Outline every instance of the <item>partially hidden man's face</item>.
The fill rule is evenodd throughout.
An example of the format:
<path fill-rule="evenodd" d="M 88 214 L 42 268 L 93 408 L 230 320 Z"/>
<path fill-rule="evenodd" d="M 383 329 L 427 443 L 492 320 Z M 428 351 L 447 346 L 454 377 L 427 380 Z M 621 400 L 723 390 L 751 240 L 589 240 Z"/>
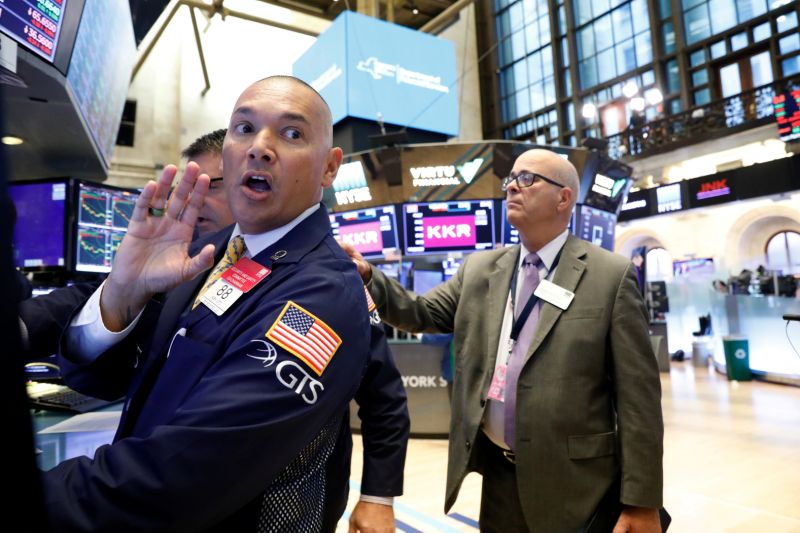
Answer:
<path fill-rule="evenodd" d="M 202 208 L 199 214 L 196 226 L 200 237 L 216 232 L 232 224 L 234 220 L 233 215 L 229 207 L 222 179 L 222 157 L 220 153 L 204 153 L 189 159 L 198 164 L 201 173 L 207 174 L 212 180 Z"/>
<path fill-rule="evenodd" d="M 255 83 L 244 91 L 238 100 L 231 118 L 223 149 L 223 169 L 224 181 L 230 207 L 243 232 L 249 234 L 261 233 L 284 225 L 321 200 L 322 189 L 331 186 L 341 161 L 342 153 L 339 148 L 331 148 L 330 117 L 322 101 L 314 92 L 298 83 L 283 79 L 274 79 Z"/>

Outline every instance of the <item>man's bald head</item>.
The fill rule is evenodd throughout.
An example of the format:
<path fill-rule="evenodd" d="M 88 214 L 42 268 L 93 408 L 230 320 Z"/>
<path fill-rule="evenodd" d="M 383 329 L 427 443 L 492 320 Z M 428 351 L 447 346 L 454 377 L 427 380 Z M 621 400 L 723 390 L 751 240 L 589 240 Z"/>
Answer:
<path fill-rule="evenodd" d="M 264 85 L 269 85 L 277 82 L 293 84 L 297 86 L 299 90 L 307 91 L 313 94 L 318 104 L 318 118 L 321 123 L 325 125 L 325 138 L 327 142 L 326 146 L 328 149 L 332 147 L 333 140 L 332 119 L 332 114 L 329 106 L 320 93 L 310 85 L 304 81 L 296 77 L 287 75 L 273 75 L 262 79 L 254 83 L 253 86 Z"/>
<path fill-rule="evenodd" d="M 571 189 L 572 193 L 572 206 L 574 206 L 580 194 L 580 181 L 577 170 L 572 163 L 560 155 L 552 151 L 545 149 L 531 149 L 520 155 L 515 163 L 516 168 L 517 163 L 521 163 L 525 166 L 538 168 L 539 170 L 528 169 L 539 173 Z"/>

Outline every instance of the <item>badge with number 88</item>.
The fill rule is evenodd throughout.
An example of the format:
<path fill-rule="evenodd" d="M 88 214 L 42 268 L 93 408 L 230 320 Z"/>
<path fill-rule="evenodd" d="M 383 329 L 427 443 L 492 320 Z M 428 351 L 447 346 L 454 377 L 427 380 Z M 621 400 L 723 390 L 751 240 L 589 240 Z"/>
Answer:
<path fill-rule="evenodd" d="M 216 291 L 216 295 L 223 299 L 227 298 L 233 291 L 233 288 L 226 284 L 224 284 Z"/>

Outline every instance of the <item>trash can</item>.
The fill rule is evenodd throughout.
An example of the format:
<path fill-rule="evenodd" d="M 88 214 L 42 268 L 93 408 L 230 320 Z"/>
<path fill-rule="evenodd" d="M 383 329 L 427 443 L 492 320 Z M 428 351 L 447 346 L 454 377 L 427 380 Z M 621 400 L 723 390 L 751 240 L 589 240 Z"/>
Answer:
<path fill-rule="evenodd" d="M 749 363 L 749 348 L 747 338 L 738 336 L 724 336 L 723 341 L 727 376 L 729 380 L 740 381 L 748 381 L 752 379 Z"/>
<path fill-rule="evenodd" d="M 707 337 L 702 337 L 692 342 L 692 362 L 693 366 L 699 368 L 708 367 L 708 363 L 712 356 L 710 343 Z"/>

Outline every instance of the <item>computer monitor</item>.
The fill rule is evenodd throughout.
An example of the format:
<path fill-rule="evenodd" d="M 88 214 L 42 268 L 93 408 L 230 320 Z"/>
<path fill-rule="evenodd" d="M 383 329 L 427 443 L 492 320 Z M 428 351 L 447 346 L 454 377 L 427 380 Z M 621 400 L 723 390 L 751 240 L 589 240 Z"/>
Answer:
<path fill-rule="evenodd" d="M 67 265 L 66 226 L 67 201 L 69 189 L 69 181 L 64 179 L 33 182 L 14 182 L 10 184 L 9 191 L 17 212 L 17 220 L 14 233 L 14 254 L 16 266 L 28 270 L 64 269 Z"/>
<path fill-rule="evenodd" d="M 575 235 L 584 240 L 592 243 L 610 251 L 614 251 L 614 237 L 616 222 L 616 215 L 610 212 L 598 209 L 585 205 L 576 205 L 575 228 Z"/>
<path fill-rule="evenodd" d="M 425 270 L 415 269 L 413 272 L 413 291 L 418 294 L 424 294 L 433 288 L 442 283 L 443 279 L 443 272 L 439 270 Z"/>
<path fill-rule="evenodd" d="M 507 200 L 501 200 L 502 207 L 501 226 L 502 230 L 501 239 L 501 243 L 505 246 L 519 245 L 520 241 L 519 231 L 507 221 Z"/>
<path fill-rule="evenodd" d="M 442 261 L 443 275 L 443 280 L 445 281 L 449 279 L 455 275 L 460 267 L 463 261 L 459 259 L 449 258 Z"/>
<path fill-rule="evenodd" d="M 139 193 L 135 190 L 125 189 L 91 182 L 77 181 L 74 202 L 76 217 L 74 229 L 75 262 L 74 269 L 79 272 L 87 272 L 106 273 L 110 271 L 116 251 L 124 236 L 133 211 L 134 205 Z"/>
<path fill-rule="evenodd" d="M 715 267 L 713 258 L 694 258 L 696 259 L 679 260 L 673 261 L 673 273 L 675 277 L 680 277 L 694 275 L 701 275 L 710 276 L 715 274 Z"/>
<path fill-rule="evenodd" d="M 399 251 L 395 210 L 393 205 L 384 206 L 330 214 L 330 221 L 334 237 L 351 245 L 366 258 L 382 257 L 391 252 Z"/>
<path fill-rule="evenodd" d="M 100 157 L 107 168 L 114 148 L 130 83 L 132 70 L 137 56 L 136 45 L 129 3 L 116 1 L 88 1 L 84 7 L 75 39 L 67 73 L 67 86 L 90 134 Z"/>
<path fill-rule="evenodd" d="M 68 43 L 62 43 L 62 29 L 66 21 L 70 20 L 67 9 L 72 8 L 68 11 L 79 15 L 84 1 L 66 0 L 55 0 L 49 1 L 27 2 L 20 0 L 13 0 L 8 2 L 4 2 L 0 11 L 0 31 L 8 36 L 49 63 L 55 63 L 58 51 Z M 67 24 L 68 28 L 74 25 L 74 20 L 72 24 Z"/>
<path fill-rule="evenodd" d="M 403 224 L 405 240 L 405 254 L 412 255 L 442 253 L 453 251 L 467 252 L 494 248 L 495 242 L 494 200 L 463 200 L 428 203 L 403 203 Z"/>

